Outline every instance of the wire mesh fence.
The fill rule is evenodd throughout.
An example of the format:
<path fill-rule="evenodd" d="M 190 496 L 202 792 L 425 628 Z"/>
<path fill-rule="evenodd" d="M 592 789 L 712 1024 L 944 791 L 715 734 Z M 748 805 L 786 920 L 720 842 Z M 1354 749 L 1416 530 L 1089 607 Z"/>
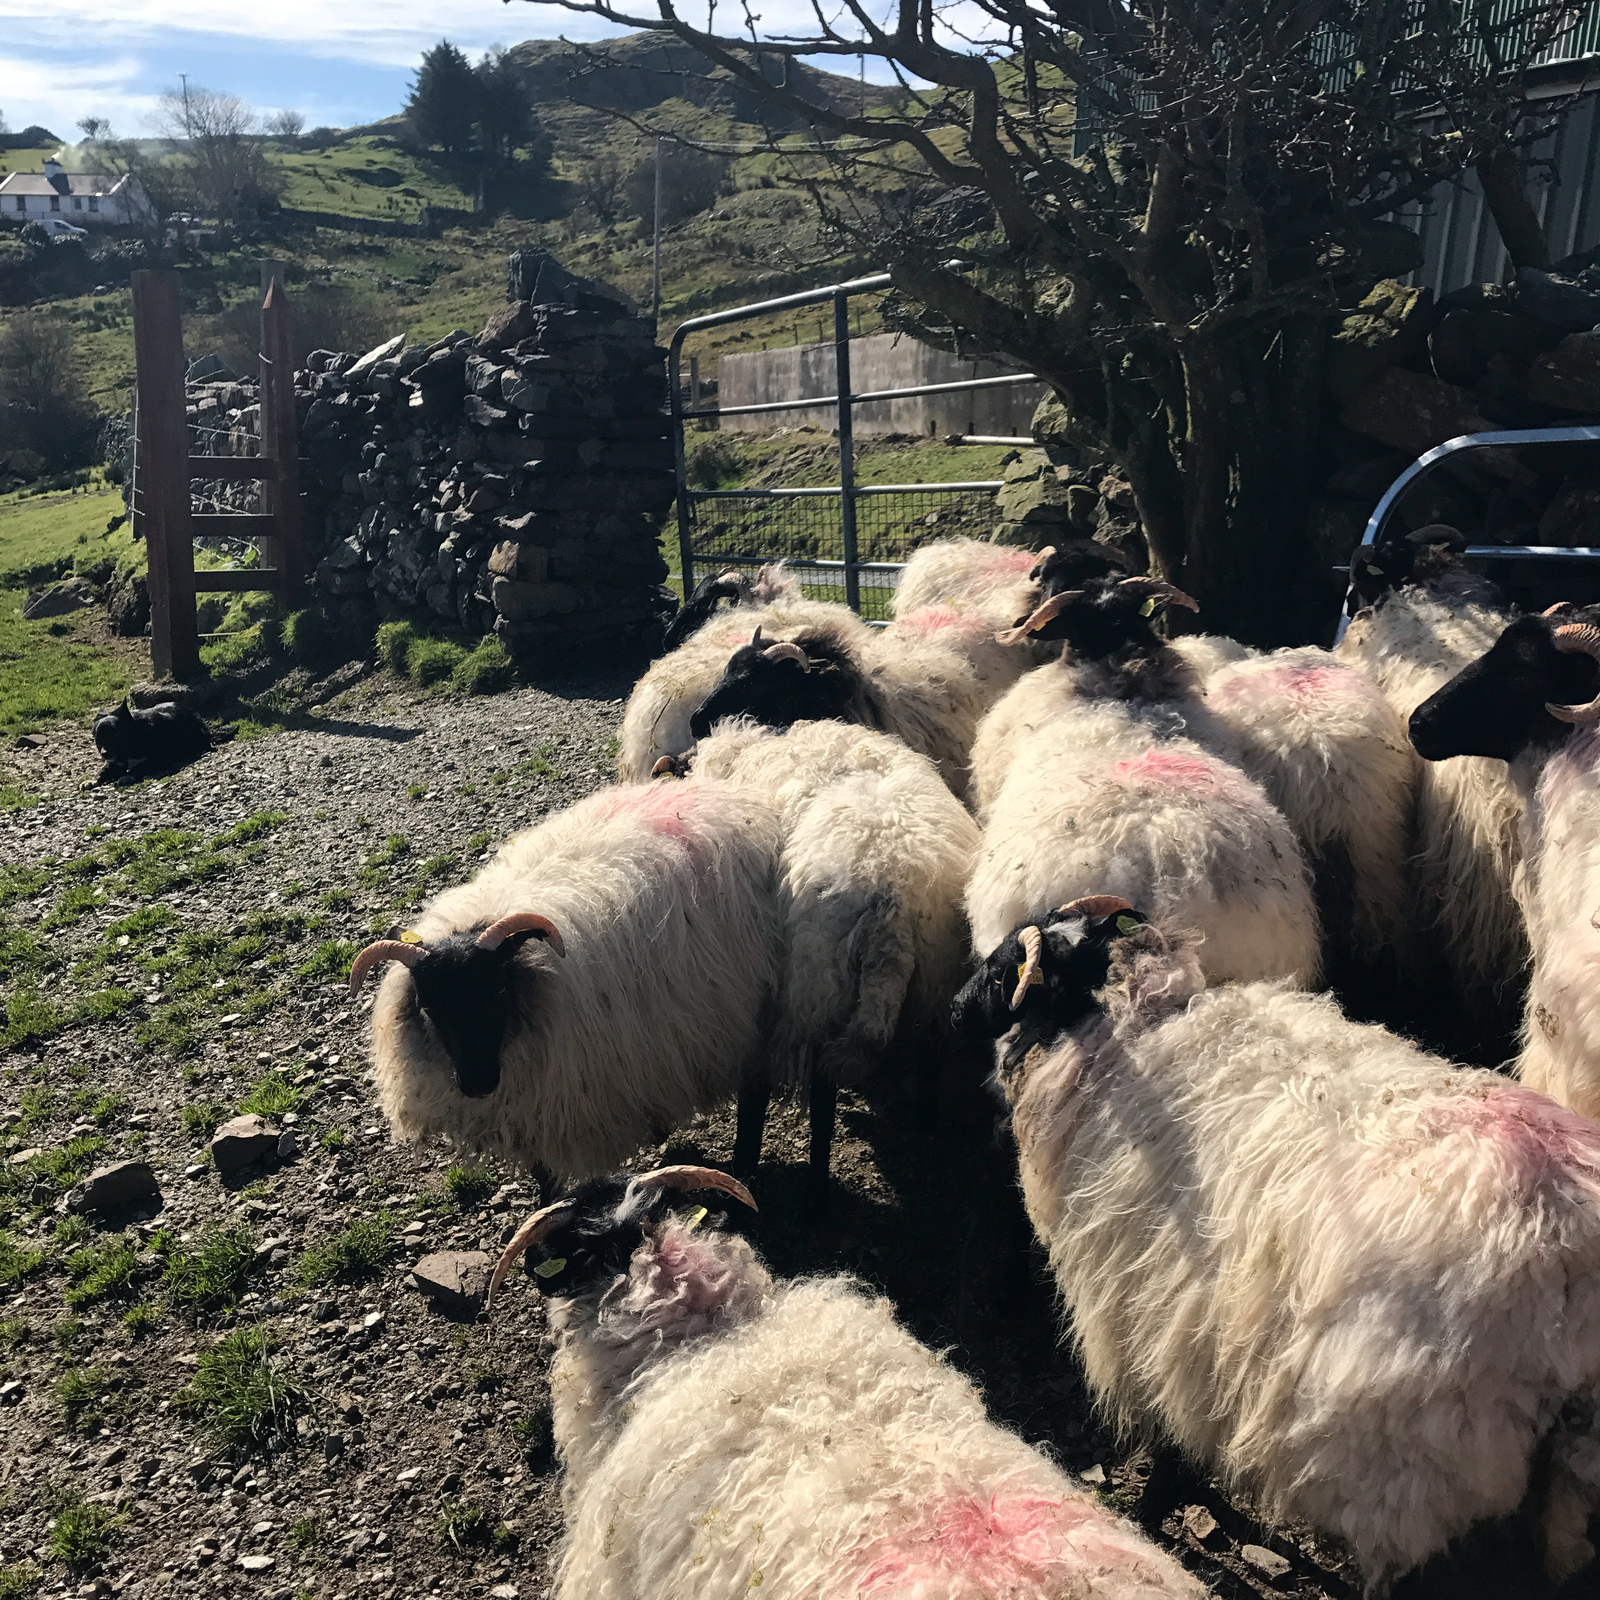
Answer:
<path fill-rule="evenodd" d="M 754 565 L 780 559 L 791 563 L 809 597 L 844 603 L 846 593 L 842 495 L 838 488 L 785 491 L 690 491 L 694 561 L 700 573 L 728 565 Z M 855 489 L 857 562 L 861 615 L 868 620 L 887 620 L 900 566 L 919 544 L 935 538 L 988 535 L 995 517 L 993 501 L 999 482 L 862 486 Z"/>

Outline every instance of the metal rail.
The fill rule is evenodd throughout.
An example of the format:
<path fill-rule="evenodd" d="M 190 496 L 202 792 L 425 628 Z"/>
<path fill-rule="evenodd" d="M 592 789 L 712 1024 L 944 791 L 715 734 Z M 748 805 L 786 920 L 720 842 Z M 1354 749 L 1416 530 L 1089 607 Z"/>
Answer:
<path fill-rule="evenodd" d="M 1573 426 L 1540 429 L 1488 431 L 1458 436 L 1421 455 L 1391 484 L 1370 516 L 1352 560 L 1352 567 L 1363 551 L 1376 547 L 1398 500 L 1422 476 L 1453 455 L 1476 449 L 1568 443 L 1600 443 L 1600 426 Z M 1529 559 L 1542 560 L 1592 560 L 1600 557 L 1600 547 L 1473 545 L 1463 552 L 1465 559 L 1486 560 Z M 1352 574 L 1335 640 L 1342 641 L 1352 617 L 1357 598 Z"/>
<path fill-rule="evenodd" d="M 668 348 L 668 389 L 673 438 L 681 580 L 685 600 L 694 585 L 693 506 L 697 501 L 770 500 L 838 497 L 840 504 L 842 561 L 795 557 L 791 566 L 843 571 L 846 603 L 860 611 L 859 574 L 865 571 L 898 571 L 904 562 L 861 562 L 857 548 L 856 502 L 861 496 L 968 491 L 997 491 L 1002 484 L 997 480 L 901 485 L 856 485 L 854 478 L 853 408 L 857 405 L 938 394 L 997 388 L 1041 381 L 1033 372 L 856 393 L 850 387 L 848 299 L 890 287 L 893 281 L 890 273 L 881 273 L 688 319 L 675 329 Z M 681 377 L 682 346 L 688 334 L 742 320 L 831 301 L 834 309 L 836 392 L 831 395 L 719 408 L 685 406 Z M 783 489 L 692 490 L 687 483 L 684 438 L 684 423 L 702 418 L 835 408 L 841 482 L 831 487 Z M 760 564 L 770 557 L 717 557 L 718 566 Z M 1009 438 L 982 443 L 1033 443 Z"/>

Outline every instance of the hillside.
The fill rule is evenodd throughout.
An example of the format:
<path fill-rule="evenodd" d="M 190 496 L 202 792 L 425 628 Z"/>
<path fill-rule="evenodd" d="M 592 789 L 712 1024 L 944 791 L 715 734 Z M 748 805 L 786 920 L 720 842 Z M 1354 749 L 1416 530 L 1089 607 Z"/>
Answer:
<path fill-rule="evenodd" d="M 307 344 L 357 345 L 401 331 L 423 339 L 478 325 L 503 298 L 503 257 L 521 245 L 540 244 L 585 276 L 599 277 L 648 306 L 652 284 L 649 219 L 624 214 L 608 226 L 585 200 L 585 180 L 598 159 L 625 175 L 653 158 L 652 130 L 672 131 L 692 140 L 752 144 L 767 136 L 755 97 L 721 72 L 702 73 L 687 50 L 643 35 L 612 41 L 599 61 L 562 41 L 530 40 L 513 47 L 554 150 L 548 170 L 505 175 L 487 188 L 491 214 L 433 237 L 381 237 L 286 217 L 227 249 L 204 249 L 183 262 L 190 356 L 214 351 L 234 365 L 252 360 L 259 261 L 281 259 L 300 312 Z M 835 280 L 873 265 L 829 259 L 807 197 L 784 186 L 784 157 L 735 154 L 728 158 L 722 191 L 707 209 L 665 230 L 662 247 L 662 339 L 686 317 Z M 284 171 L 284 208 L 362 222 L 414 224 L 426 207 L 469 213 L 476 199 L 477 176 L 459 163 L 410 149 L 399 112 L 393 118 L 346 131 L 330 143 L 270 146 L 269 157 Z M 132 372 L 132 326 L 126 262 L 110 263 L 97 290 L 34 305 L 71 326 L 91 401 L 107 413 L 124 409 Z M 714 378 L 719 350 L 786 345 L 822 336 L 826 311 L 762 320 L 689 341 L 705 378 Z M 885 106 L 899 92 L 806 68 L 809 91 L 848 108 Z M 50 150 L 0 152 L 0 170 L 38 167 Z M 878 322 L 869 302 L 858 310 L 857 331 L 871 331 Z"/>

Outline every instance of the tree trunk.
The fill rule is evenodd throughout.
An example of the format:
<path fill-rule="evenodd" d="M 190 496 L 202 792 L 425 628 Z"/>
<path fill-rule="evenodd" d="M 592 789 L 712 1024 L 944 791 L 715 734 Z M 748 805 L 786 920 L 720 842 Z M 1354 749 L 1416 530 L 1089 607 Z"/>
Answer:
<path fill-rule="evenodd" d="M 1548 246 L 1542 224 L 1528 194 L 1523 164 L 1514 150 L 1502 149 L 1489 159 L 1478 164 L 1477 171 L 1487 203 L 1511 260 L 1516 267 L 1545 268 L 1549 265 Z"/>

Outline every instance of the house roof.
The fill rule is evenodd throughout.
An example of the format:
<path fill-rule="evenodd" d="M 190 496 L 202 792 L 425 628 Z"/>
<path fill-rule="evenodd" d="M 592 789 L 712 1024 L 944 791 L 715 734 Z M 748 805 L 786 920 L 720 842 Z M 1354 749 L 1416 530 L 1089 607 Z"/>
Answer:
<path fill-rule="evenodd" d="M 125 180 L 121 177 L 79 173 L 62 173 L 53 180 L 42 173 L 13 172 L 0 181 L 0 195 L 41 195 L 60 194 L 103 197 L 110 195 Z"/>

